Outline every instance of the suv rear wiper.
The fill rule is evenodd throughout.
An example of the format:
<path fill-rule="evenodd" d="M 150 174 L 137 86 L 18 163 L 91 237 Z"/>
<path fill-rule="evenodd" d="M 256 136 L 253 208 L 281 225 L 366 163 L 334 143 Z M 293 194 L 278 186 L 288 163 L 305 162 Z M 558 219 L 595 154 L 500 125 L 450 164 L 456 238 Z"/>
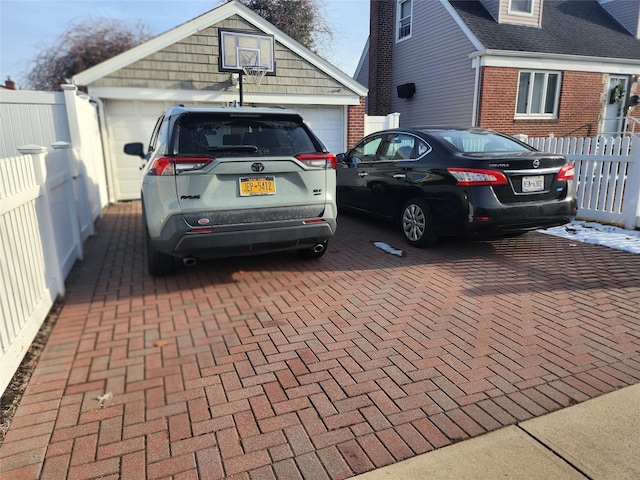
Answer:
<path fill-rule="evenodd" d="M 235 152 L 257 152 L 258 148 L 253 145 L 226 145 L 228 146 L 210 147 L 208 149 L 209 151 L 214 152 L 228 151 Z"/>

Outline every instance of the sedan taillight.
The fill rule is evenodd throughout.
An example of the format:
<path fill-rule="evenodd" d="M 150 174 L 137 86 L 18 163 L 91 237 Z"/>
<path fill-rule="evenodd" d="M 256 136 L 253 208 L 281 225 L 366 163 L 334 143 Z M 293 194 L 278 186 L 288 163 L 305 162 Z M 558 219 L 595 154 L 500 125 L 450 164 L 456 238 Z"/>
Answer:
<path fill-rule="evenodd" d="M 575 168 L 573 164 L 567 164 L 562 167 L 558 173 L 557 180 L 565 181 L 572 180 L 574 179 L 575 173 Z"/>
<path fill-rule="evenodd" d="M 149 175 L 165 176 L 172 175 L 185 171 L 196 170 L 200 169 L 212 162 L 212 158 L 202 157 L 158 157 L 150 168 L 149 171 Z"/>
<path fill-rule="evenodd" d="M 502 185 L 508 183 L 506 176 L 501 172 L 493 170 L 466 168 L 447 168 L 447 171 L 452 174 L 457 181 L 457 185 L 462 186 Z"/>
<path fill-rule="evenodd" d="M 335 154 L 329 153 L 308 153 L 306 154 L 300 154 L 295 156 L 299 161 L 308 166 L 315 167 L 319 167 L 327 169 L 337 169 L 337 159 Z"/>

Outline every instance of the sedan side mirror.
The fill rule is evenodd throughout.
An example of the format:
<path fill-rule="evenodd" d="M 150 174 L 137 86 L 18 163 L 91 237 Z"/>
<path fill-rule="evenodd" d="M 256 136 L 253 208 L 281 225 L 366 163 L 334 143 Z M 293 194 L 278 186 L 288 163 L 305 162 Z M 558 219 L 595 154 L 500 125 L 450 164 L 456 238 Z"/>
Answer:
<path fill-rule="evenodd" d="M 130 155 L 138 156 L 143 159 L 145 158 L 144 145 L 138 141 L 133 143 L 129 143 L 124 145 L 124 153 Z"/>

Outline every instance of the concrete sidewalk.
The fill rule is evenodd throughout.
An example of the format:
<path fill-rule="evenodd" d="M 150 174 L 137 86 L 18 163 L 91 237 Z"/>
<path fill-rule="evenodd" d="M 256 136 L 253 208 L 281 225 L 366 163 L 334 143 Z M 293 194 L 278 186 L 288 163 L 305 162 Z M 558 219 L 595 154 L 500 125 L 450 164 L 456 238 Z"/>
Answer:
<path fill-rule="evenodd" d="M 420 456 L 354 477 L 360 480 L 405 479 L 494 479 L 501 478 L 535 480 L 562 479 L 640 479 L 640 383 L 562 410 L 428 453 Z"/>

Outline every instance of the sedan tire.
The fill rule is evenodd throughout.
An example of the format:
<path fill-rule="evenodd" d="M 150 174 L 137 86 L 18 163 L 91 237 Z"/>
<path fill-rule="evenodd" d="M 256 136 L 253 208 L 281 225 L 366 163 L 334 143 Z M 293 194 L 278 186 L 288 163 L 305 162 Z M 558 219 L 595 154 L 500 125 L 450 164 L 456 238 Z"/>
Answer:
<path fill-rule="evenodd" d="M 431 212 L 427 203 L 424 199 L 416 197 L 409 200 L 404 206 L 401 213 L 401 228 L 406 241 L 411 245 L 415 247 L 428 247 L 434 245 L 438 240 L 438 235 L 435 231 L 433 219 Z"/>

